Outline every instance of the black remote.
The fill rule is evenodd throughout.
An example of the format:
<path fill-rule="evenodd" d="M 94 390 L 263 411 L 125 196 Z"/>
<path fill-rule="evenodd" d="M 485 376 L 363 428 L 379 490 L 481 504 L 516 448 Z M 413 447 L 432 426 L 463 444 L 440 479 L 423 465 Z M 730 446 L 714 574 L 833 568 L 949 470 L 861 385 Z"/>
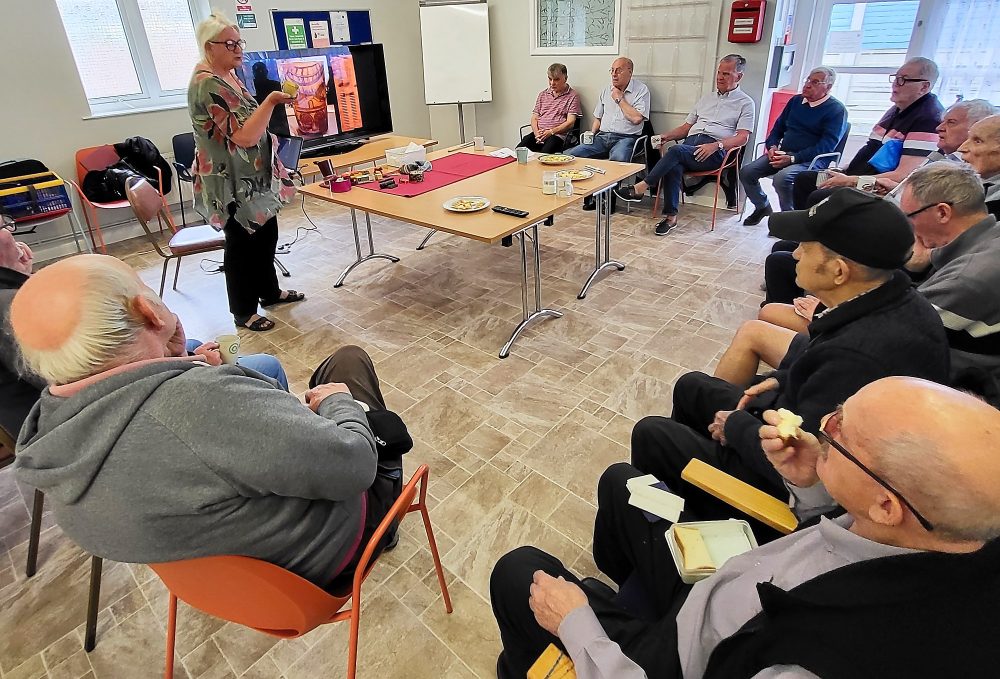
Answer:
<path fill-rule="evenodd" d="M 526 211 L 499 205 L 495 205 L 492 209 L 493 211 L 498 213 L 521 218 L 527 217 L 530 213 Z"/>

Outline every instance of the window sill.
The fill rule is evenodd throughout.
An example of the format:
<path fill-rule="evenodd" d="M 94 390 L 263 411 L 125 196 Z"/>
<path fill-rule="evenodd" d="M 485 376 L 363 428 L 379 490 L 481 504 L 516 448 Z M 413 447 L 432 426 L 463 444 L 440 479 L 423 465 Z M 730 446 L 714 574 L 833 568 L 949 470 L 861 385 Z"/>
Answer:
<path fill-rule="evenodd" d="M 116 117 L 137 114 L 154 112 L 187 108 L 187 103 L 174 103 L 172 104 L 165 104 L 150 106 L 131 108 L 115 111 L 111 111 L 95 113 L 83 117 L 83 120 L 89 120 Z"/>

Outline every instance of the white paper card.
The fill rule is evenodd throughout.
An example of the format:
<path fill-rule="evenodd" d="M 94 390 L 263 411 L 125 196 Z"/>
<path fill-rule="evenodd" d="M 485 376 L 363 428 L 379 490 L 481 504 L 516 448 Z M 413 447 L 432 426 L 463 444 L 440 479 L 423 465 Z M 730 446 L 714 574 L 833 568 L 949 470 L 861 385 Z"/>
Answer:
<path fill-rule="evenodd" d="M 348 20 L 348 16 L 346 11 L 334 11 L 330 13 L 332 29 L 332 41 L 335 43 L 350 43 L 350 30 Z"/>

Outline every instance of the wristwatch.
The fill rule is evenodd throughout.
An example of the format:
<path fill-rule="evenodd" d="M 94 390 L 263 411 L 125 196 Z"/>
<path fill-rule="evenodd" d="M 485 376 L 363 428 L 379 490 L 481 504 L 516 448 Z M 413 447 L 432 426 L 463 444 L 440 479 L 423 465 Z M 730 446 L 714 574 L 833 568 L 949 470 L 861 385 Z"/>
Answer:
<path fill-rule="evenodd" d="M 617 105 L 621 105 L 620 104 L 622 100 L 620 97 L 619 99 L 615 100 L 614 100 Z"/>
<path fill-rule="evenodd" d="M 718 142 L 717 142 L 719 149 L 719 151 L 724 152 L 725 150 L 724 143 L 720 141 Z"/>

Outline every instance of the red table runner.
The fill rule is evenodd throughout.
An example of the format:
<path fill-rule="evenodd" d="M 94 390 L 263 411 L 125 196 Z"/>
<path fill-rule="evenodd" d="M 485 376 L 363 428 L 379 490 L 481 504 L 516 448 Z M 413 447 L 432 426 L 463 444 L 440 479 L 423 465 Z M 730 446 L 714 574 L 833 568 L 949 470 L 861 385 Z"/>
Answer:
<path fill-rule="evenodd" d="M 416 183 L 401 181 L 398 175 L 390 175 L 399 184 L 393 189 L 381 189 L 378 182 L 361 183 L 356 187 L 404 197 L 413 197 L 508 164 L 514 162 L 514 158 L 497 158 L 493 156 L 463 153 L 456 154 L 432 161 L 432 169 L 424 174 L 424 181 Z"/>

